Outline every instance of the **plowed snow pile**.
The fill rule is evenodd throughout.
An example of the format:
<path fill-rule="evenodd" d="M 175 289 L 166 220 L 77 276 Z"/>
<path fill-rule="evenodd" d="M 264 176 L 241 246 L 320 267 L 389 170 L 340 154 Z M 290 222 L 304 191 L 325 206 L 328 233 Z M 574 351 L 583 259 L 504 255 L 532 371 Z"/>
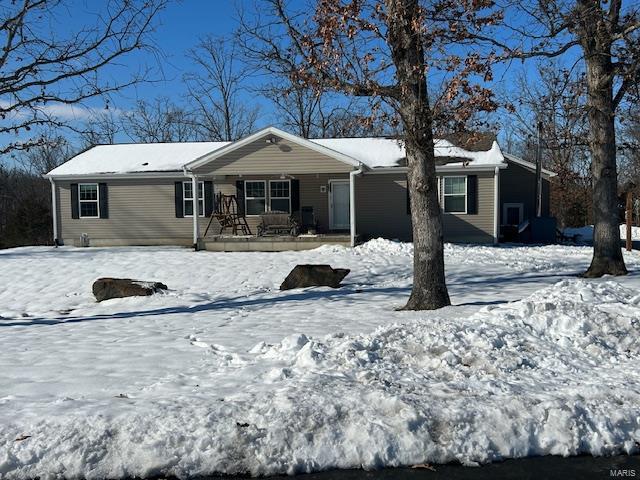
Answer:
<path fill-rule="evenodd" d="M 115 400 L 69 399 L 53 405 L 31 405 L 29 412 L 0 424 L 0 474 L 6 478 L 81 476 L 92 478 L 165 474 L 183 477 L 214 472 L 264 474 L 301 472 L 339 467 L 378 467 L 458 460 L 466 464 L 529 455 L 590 453 L 596 455 L 637 451 L 640 440 L 640 295 L 612 281 L 598 282 L 565 279 L 522 300 L 485 308 L 465 318 L 437 316 L 381 327 L 368 335 L 330 335 L 319 339 L 295 334 L 274 345 L 258 344 L 249 352 L 239 353 L 190 337 L 190 341 L 207 352 L 197 368 L 205 372 L 200 385 L 157 385 Z M 26 441 L 15 441 L 16 432 L 32 436 Z"/>

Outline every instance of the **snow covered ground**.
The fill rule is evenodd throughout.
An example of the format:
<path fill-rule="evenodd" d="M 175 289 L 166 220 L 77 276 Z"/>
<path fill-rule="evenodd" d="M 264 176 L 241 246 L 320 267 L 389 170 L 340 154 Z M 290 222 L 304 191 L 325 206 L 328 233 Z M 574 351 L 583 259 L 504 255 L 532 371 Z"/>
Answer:
<path fill-rule="evenodd" d="M 578 242 L 591 242 L 593 239 L 593 225 L 583 226 L 585 227 L 571 228 L 566 228 L 564 231 L 565 235 L 571 236 L 575 235 L 579 235 Z M 631 227 L 632 236 L 632 240 L 640 240 L 640 227 L 636 226 Z M 620 230 L 620 239 L 626 239 L 626 225 L 622 224 L 619 226 Z"/>
<path fill-rule="evenodd" d="M 436 312 L 397 312 L 410 293 L 412 245 L 375 240 L 354 249 L 327 246 L 310 252 L 256 253 L 214 253 L 175 248 L 18 248 L 0 253 L 0 478 L 111 477 L 250 472 L 254 474 L 291 473 L 340 467 L 376 467 L 459 460 L 465 464 L 526 455 L 637 452 L 640 439 L 640 252 L 624 253 L 630 276 L 585 281 L 574 276 L 587 268 L 592 250 L 587 247 L 518 247 L 446 246 L 446 267 L 453 306 Z M 296 263 L 324 263 L 353 269 L 343 288 L 278 291 L 279 284 Z M 165 295 L 94 302 L 90 283 L 99 276 L 117 276 L 165 282 L 171 290 Z"/>

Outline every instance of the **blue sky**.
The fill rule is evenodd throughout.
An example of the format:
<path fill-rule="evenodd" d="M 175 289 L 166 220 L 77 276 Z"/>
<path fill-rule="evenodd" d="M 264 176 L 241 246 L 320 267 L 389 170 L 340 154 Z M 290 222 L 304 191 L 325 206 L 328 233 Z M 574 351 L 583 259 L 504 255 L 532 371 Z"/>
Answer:
<path fill-rule="evenodd" d="M 119 110 L 130 110 L 137 100 L 152 100 L 160 96 L 167 97 L 180 104 L 185 91 L 183 75 L 193 69 L 192 61 L 186 56 L 186 52 L 197 44 L 199 39 L 207 35 L 230 36 L 237 26 L 237 9 L 244 6 L 250 12 L 256 0 L 172 0 L 156 20 L 156 27 L 152 38 L 160 54 L 157 58 L 144 51 L 135 53 L 120 61 L 120 65 L 107 68 L 105 73 L 115 78 L 124 79 L 131 71 L 135 71 L 145 64 L 149 64 L 156 68 L 161 67 L 161 73 L 157 71 L 153 76 L 154 82 L 140 84 L 112 96 L 111 105 Z M 102 5 L 101 0 L 68 0 L 70 7 L 59 16 L 53 24 L 53 28 L 60 34 L 70 31 L 77 31 L 88 22 L 90 13 L 100 9 Z M 494 86 L 500 93 L 513 88 L 515 75 L 524 68 L 530 80 L 535 83 L 535 63 L 531 62 L 523 66 L 518 63 L 505 72 L 503 67 L 497 67 Z M 262 114 L 258 123 L 259 127 L 269 124 L 279 124 L 269 101 L 248 92 L 243 96 L 247 102 L 259 103 Z M 87 104 L 93 109 L 102 109 L 105 105 L 103 100 L 93 100 Z M 67 109 L 67 118 L 73 117 L 83 119 L 76 114 L 76 107 L 62 107 Z M 123 133 L 117 141 L 129 141 Z M 296 3 L 305 0 L 292 0 Z"/>
<path fill-rule="evenodd" d="M 165 96 L 179 101 L 184 92 L 183 75 L 193 69 L 192 63 L 186 55 L 187 51 L 197 45 L 199 39 L 207 35 L 222 36 L 231 35 L 236 27 L 237 2 L 233 0 L 173 0 L 157 18 L 155 31 L 152 38 L 160 53 L 157 61 L 146 51 L 129 56 L 122 68 L 135 70 L 141 64 L 149 64 L 156 68 L 160 67 L 162 71 L 153 76 L 153 82 L 143 83 L 114 96 L 114 106 L 123 110 L 130 108 L 136 100 L 150 100 L 159 96 Z M 75 0 L 81 7 L 73 20 L 79 25 L 85 17 L 81 13 L 81 9 L 92 8 L 92 0 Z"/>

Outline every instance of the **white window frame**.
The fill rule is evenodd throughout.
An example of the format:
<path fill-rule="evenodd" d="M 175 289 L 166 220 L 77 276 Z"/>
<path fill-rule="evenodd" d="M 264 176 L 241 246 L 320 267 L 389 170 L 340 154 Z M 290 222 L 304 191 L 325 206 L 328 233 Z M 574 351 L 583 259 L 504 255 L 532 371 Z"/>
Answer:
<path fill-rule="evenodd" d="M 187 202 L 193 205 L 193 196 L 189 198 L 185 197 L 186 190 L 185 185 L 190 184 L 192 187 L 192 181 L 183 181 L 182 199 L 183 203 L 183 213 L 185 218 L 189 218 L 193 217 L 193 214 L 186 214 L 186 206 Z M 204 185 L 204 181 L 198 181 L 198 190 L 200 189 L 200 185 L 202 185 L 202 190 L 203 194 L 201 199 L 198 197 L 198 211 L 199 209 L 200 202 L 202 202 L 202 214 L 198 213 L 198 217 L 205 217 L 206 202 L 205 201 L 206 193 Z M 200 194 L 198 192 L 196 195 Z"/>
<path fill-rule="evenodd" d="M 291 180 L 285 179 L 279 179 L 275 180 L 269 180 L 268 185 L 269 185 L 268 198 L 268 203 L 269 211 L 272 211 L 271 200 L 273 199 L 280 200 L 284 199 L 288 199 L 289 203 L 288 213 L 291 214 L 292 212 L 291 193 L 292 195 L 291 184 Z M 275 182 L 288 183 L 289 187 L 289 197 L 271 197 L 271 184 Z M 265 193 L 266 195 L 266 190 Z"/>
<path fill-rule="evenodd" d="M 467 214 L 468 192 L 468 179 L 466 175 L 456 175 L 452 176 L 442 176 L 442 208 L 444 213 L 451 214 Z M 464 179 L 465 184 L 464 201 L 464 211 L 446 211 L 446 196 L 463 196 L 459 193 L 451 194 L 446 194 L 446 178 L 460 178 Z"/>
<path fill-rule="evenodd" d="M 100 218 L 100 198 L 99 183 L 78 183 L 78 218 L 84 218 L 93 219 Z M 96 200 L 81 200 L 81 186 L 96 186 Z M 82 203 L 96 203 L 97 209 L 97 215 L 91 216 L 82 215 Z"/>
<path fill-rule="evenodd" d="M 519 208 L 519 219 L 518 226 L 522 223 L 524 219 L 524 212 L 523 203 L 515 203 L 503 203 L 503 210 L 502 225 L 504 226 L 508 225 L 507 220 L 508 215 L 507 214 L 509 208 Z"/>
<path fill-rule="evenodd" d="M 269 204 L 268 200 L 267 181 L 265 180 L 245 180 L 244 187 L 245 199 L 244 197 L 245 207 L 245 212 L 246 216 L 257 216 L 261 214 L 248 214 L 247 202 L 248 200 L 263 199 L 265 200 L 264 208 L 265 208 L 264 212 L 266 212 Z M 251 197 L 247 196 L 247 182 L 252 183 L 264 183 L 264 197 Z"/>

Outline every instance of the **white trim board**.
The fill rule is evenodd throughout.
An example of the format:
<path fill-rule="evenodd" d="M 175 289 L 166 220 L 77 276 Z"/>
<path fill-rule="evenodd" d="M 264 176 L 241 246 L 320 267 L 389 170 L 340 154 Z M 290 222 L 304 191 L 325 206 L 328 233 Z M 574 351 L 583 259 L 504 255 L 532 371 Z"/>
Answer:
<path fill-rule="evenodd" d="M 504 153 L 503 156 L 507 162 L 511 162 L 515 164 L 523 167 L 531 171 L 535 172 L 536 168 L 536 165 L 521 158 L 514 155 L 508 153 Z M 550 177 L 554 177 L 558 175 L 555 172 L 542 168 L 542 172 L 543 176 Z"/>

